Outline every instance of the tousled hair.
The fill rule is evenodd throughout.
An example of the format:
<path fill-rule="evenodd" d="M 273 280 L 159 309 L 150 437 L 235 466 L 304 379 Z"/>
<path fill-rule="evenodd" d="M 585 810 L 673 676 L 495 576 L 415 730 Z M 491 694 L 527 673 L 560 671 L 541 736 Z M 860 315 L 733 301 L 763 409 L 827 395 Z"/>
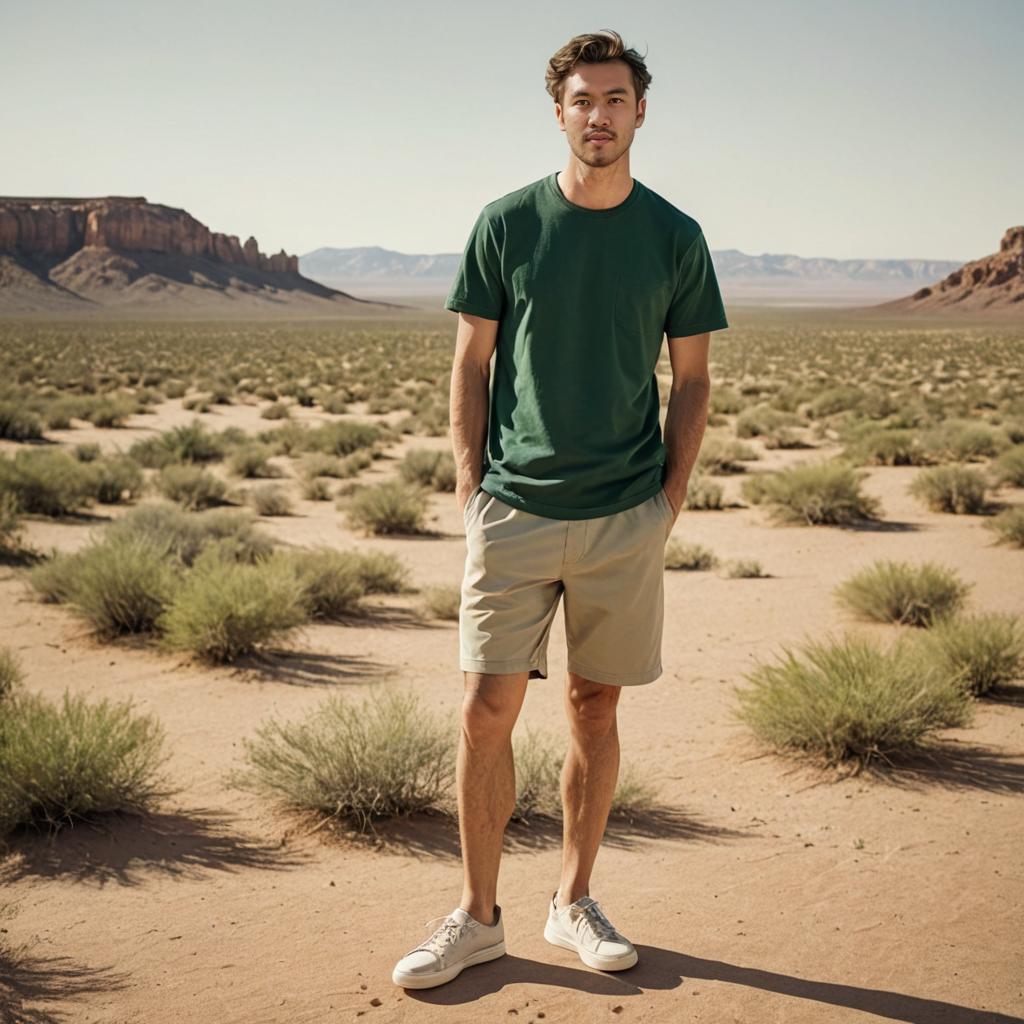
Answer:
<path fill-rule="evenodd" d="M 561 103 L 564 84 L 577 63 L 598 63 L 617 59 L 625 62 L 630 67 L 637 104 L 644 97 L 652 78 L 646 67 L 644 59 L 636 50 L 626 47 L 621 36 L 612 29 L 604 29 L 597 32 L 578 35 L 572 38 L 555 53 L 548 62 L 545 78 L 545 87 L 556 103 Z"/>

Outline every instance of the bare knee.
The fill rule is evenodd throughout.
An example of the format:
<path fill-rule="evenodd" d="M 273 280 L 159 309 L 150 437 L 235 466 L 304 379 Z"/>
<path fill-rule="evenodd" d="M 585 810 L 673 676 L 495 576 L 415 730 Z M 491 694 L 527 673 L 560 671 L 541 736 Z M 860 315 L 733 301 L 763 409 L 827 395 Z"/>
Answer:
<path fill-rule="evenodd" d="M 621 686 L 599 683 L 571 674 L 566 693 L 566 708 L 571 728 L 577 733 L 589 736 L 604 736 L 616 727 L 617 705 L 621 691 Z"/>
<path fill-rule="evenodd" d="M 475 675 L 467 679 L 466 691 L 463 699 L 461 715 L 463 731 L 477 743 L 504 742 L 511 735 L 525 696 L 526 681 L 518 673 L 514 676 Z"/>

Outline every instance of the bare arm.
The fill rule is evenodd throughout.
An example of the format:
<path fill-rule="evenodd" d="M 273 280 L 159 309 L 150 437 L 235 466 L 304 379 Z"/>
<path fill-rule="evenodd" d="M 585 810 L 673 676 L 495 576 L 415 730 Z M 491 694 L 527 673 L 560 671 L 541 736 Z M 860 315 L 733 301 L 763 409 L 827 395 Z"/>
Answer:
<path fill-rule="evenodd" d="M 450 407 L 449 412 L 451 439 L 456 470 L 456 499 L 460 510 L 482 479 L 484 446 L 486 439 L 489 408 L 489 390 L 490 360 L 495 348 L 499 321 L 459 312 L 457 333 L 450 387 Z"/>
<path fill-rule="evenodd" d="M 697 459 L 707 423 L 710 382 L 708 359 L 710 343 L 710 332 L 667 340 L 673 376 L 664 429 L 664 441 L 666 448 L 666 473 L 664 488 L 677 516 L 684 502 L 690 476 Z"/>

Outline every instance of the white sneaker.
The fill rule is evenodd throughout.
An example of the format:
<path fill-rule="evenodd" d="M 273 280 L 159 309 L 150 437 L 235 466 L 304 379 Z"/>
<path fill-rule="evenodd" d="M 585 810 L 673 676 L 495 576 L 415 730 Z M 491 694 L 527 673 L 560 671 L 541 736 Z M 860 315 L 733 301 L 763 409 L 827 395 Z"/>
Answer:
<path fill-rule="evenodd" d="M 481 923 L 460 907 L 448 915 L 427 921 L 424 927 L 430 927 L 437 921 L 443 921 L 429 938 L 401 958 L 393 970 L 392 979 L 395 984 L 407 988 L 427 988 L 440 985 L 455 978 L 465 967 L 495 959 L 506 953 L 501 907 L 496 905 L 494 923 L 488 926 Z"/>
<path fill-rule="evenodd" d="M 557 891 L 550 900 L 548 918 L 544 931 L 544 938 L 552 944 L 576 951 L 583 962 L 589 966 L 603 970 L 620 970 L 634 966 L 638 960 L 638 954 L 632 943 L 617 931 L 598 906 L 597 901 L 586 895 L 566 907 L 558 908 L 556 904 Z"/>

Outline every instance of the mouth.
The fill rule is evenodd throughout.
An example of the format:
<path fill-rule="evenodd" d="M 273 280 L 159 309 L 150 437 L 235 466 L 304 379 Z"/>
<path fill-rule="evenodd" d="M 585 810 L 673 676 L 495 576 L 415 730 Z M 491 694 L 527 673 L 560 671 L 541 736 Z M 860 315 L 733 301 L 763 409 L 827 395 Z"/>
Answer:
<path fill-rule="evenodd" d="M 611 137 L 606 134 L 596 134 L 588 137 L 587 141 L 594 142 L 605 142 L 610 141 Z"/>

